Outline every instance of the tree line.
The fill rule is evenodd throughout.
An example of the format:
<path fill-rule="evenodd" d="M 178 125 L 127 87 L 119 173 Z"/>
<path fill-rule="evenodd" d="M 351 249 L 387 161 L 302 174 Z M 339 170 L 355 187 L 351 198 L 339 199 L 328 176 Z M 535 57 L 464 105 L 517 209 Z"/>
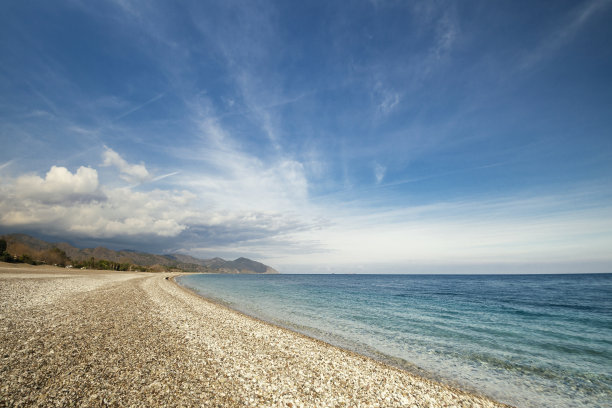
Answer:
<path fill-rule="evenodd" d="M 96 259 L 92 256 L 90 259 L 79 261 L 70 259 L 64 251 L 56 247 L 39 251 L 37 251 L 24 244 L 18 242 L 11 244 L 10 253 L 8 250 L 8 242 L 4 239 L 0 239 L 0 261 L 11 263 L 25 263 L 33 265 L 51 265 L 65 267 L 106 270 L 123 271 L 153 271 L 158 272 L 170 269 L 159 265 L 148 267 L 127 262 L 116 262 L 103 259 Z"/>
<path fill-rule="evenodd" d="M 34 265 L 45 264 L 61 266 L 69 265 L 70 259 L 63 250 L 56 247 L 39 251 L 36 251 L 21 243 L 16 243 L 11 245 L 11 252 L 8 252 L 8 245 L 5 239 L 0 239 L 0 260 L 12 263 L 26 263 Z"/>

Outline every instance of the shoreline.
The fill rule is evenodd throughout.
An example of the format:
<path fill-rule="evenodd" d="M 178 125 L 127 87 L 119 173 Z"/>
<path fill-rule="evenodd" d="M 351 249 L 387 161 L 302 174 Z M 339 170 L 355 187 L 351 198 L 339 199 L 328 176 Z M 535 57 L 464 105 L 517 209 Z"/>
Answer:
<path fill-rule="evenodd" d="M 455 391 L 469 394 L 482 398 L 489 399 L 507 408 L 513 408 L 512 405 L 504 404 L 485 394 L 479 392 L 473 389 L 468 389 L 448 379 L 443 378 L 427 371 L 406 360 L 400 359 L 401 362 L 394 363 L 395 358 L 377 351 L 370 353 L 364 353 L 334 344 L 299 331 L 258 317 L 233 308 L 224 302 L 203 296 L 192 289 L 182 285 L 174 279 L 194 274 L 202 274 L 198 272 L 188 273 L 179 273 L 169 279 L 173 283 L 180 289 L 191 295 L 215 306 L 220 307 L 237 314 L 247 319 L 251 319 L 261 324 L 268 325 L 276 329 L 288 332 L 314 342 L 320 343 L 322 346 L 334 348 L 357 357 L 361 357 L 366 358 L 390 368 L 395 369 L 429 382 L 447 387 Z"/>
<path fill-rule="evenodd" d="M 238 312 L 195 293 L 173 281 L 183 273 L 146 273 L 30 268 L 9 269 L 0 264 L 0 405 L 40 405 L 221 406 L 225 407 L 252 406 L 282 407 L 351 406 L 508 407 L 489 398 L 439 383 L 365 356 Z"/>

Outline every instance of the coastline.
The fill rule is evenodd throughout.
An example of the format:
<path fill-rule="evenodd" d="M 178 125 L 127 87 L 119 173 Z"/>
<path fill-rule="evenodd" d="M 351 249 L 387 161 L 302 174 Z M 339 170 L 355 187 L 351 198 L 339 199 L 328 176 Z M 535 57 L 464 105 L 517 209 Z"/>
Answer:
<path fill-rule="evenodd" d="M 178 273 L 169 279 L 180 289 L 191 295 L 215 306 L 236 314 L 264 325 L 270 326 L 275 329 L 317 343 L 322 347 L 332 348 L 357 358 L 364 358 L 381 365 L 389 369 L 397 370 L 401 373 L 407 374 L 417 379 L 435 386 L 441 386 L 449 389 L 455 392 L 489 400 L 498 406 L 508 408 L 514 408 L 514 406 L 499 402 L 488 396 L 477 391 L 463 388 L 459 385 L 453 385 L 448 379 L 443 379 L 425 371 L 417 366 L 407 361 L 394 362 L 392 357 L 378 352 L 367 354 L 352 350 L 348 348 L 336 345 L 301 332 L 288 327 L 283 326 L 233 308 L 219 300 L 209 298 L 198 293 L 194 290 L 177 282 L 175 279 L 182 276 L 202 273 L 197 272 L 193 273 Z M 444 406 L 463 406 L 461 405 L 441 405 Z"/>
<path fill-rule="evenodd" d="M 305 407 L 310 406 L 351 406 L 508 407 L 488 398 L 438 383 L 356 353 L 323 342 L 238 312 L 201 296 L 173 281 L 174 277 L 184 274 L 52 270 L 34 269 L 9 270 L 0 265 L 1 318 L 0 337 L 2 369 L 0 373 L 0 405 L 38 405 L 63 404 L 148 406 L 152 405 Z"/>

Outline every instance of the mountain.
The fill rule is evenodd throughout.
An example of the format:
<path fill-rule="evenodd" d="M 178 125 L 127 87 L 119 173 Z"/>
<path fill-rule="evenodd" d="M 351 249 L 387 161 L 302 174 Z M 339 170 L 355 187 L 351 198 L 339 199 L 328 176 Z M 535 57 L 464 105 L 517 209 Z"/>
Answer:
<path fill-rule="evenodd" d="M 80 249 L 66 242 L 50 243 L 25 234 L 10 234 L 0 237 L 7 241 L 9 253 L 12 248 L 19 248 L 19 252 L 28 252 L 28 248 L 33 253 L 50 249 L 55 247 L 64 251 L 69 258 L 76 262 L 83 262 L 91 259 L 102 260 L 119 263 L 126 263 L 150 267 L 155 266 L 160 266 L 168 268 L 176 268 L 184 271 L 238 274 L 275 274 L 279 272 L 262 263 L 241 257 L 232 261 L 228 261 L 221 258 L 201 259 L 183 254 L 171 254 L 159 255 L 129 250 L 116 251 L 103 247 Z"/>
<path fill-rule="evenodd" d="M 229 266 L 242 273 L 242 271 L 253 271 L 256 273 L 273 273 L 273 270 L 270 270 L 271 268 L 261 263 L 242 257 L 235 260 L 227 262 Z"/>
<path fill-rule="evenodd" d="M 36 251 L 40 251 L 50 249 L 55 246 L 47 242 L 31 236 L 24 234 L 11 234 L 0 237 L 5 239 L 9 245 L 12 243 L 19 243 L 24 245 Z"/>

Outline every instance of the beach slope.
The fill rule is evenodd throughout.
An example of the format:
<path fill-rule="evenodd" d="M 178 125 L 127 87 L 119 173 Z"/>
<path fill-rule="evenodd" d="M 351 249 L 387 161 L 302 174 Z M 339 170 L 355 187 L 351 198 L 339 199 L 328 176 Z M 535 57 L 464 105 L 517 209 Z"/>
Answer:
<path fill-rule="evenodd" d="M 500 407 L 505 406 L 491 400 L 447 387 L 364 357 L 248 317 L 201 298 L 179 287 L 165 274 L 94 271 L 72 271 L 58 268 L 22 267 L 0 264 L 0 406 L 163 406 L 354 407 Z"/>

